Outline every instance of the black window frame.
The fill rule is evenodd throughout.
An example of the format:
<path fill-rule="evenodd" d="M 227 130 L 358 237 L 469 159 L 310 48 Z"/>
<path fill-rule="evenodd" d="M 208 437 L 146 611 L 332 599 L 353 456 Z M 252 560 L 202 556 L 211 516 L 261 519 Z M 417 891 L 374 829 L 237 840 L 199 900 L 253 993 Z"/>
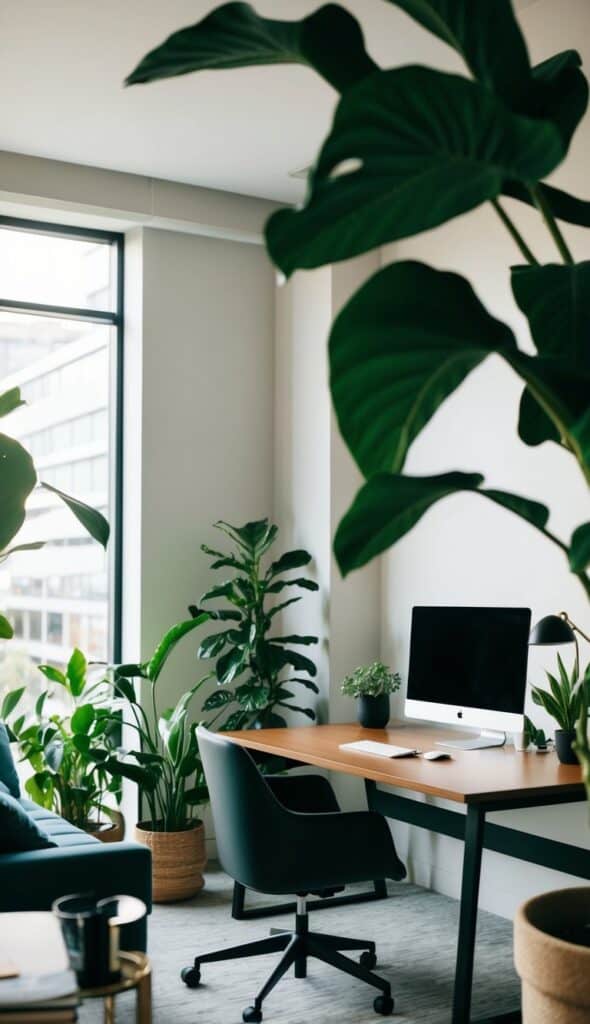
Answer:
<path fill-rule="evenodd" d="M 110 573 L 112 581 L 112 598 L 109 605 L 110 660 L 116 663 L 121 661 L 122 631 L 122 612 L 123 508 L 123 396 L 124 374 L 124 279 L 125 235 L 119 232 L 0 215 L 0 228 L 112 245 L 115 254 L 116 284 L 114 310 L 110 311 L 13 300 L 1 297 L 1 280 L 0 285 L 0 309 L 12 312 L 86 321 L 110 326 L 115 329 L 115 342 L 111 349 L 109 410 L 114 403 L 114 410 L 110 416 L 109 460 L 111 489 L 109 504 L 109 516 L 111 527 L 111 542 L 109 546 Z"/>

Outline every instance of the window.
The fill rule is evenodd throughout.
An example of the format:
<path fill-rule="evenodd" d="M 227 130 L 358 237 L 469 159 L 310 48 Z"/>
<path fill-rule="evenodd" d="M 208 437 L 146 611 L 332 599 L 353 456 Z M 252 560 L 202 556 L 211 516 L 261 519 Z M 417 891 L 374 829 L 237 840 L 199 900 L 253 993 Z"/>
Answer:
<path fill-rule="evenodd" d="M 26 518 L 17 542 L 46 541 L 43 550 L 17 553 L 0 566 L 0 608 L 8 608 L 16 638 L 0 647 L 0 692 L 15 685 L 15 678 L 28 682 L 33 700 L 39 689 L 37 665 L 44 662 L 63 667 L 74 645 L 95 659 L 111 660 L 119 658 L 120 550 L 120 414 L 122 331 L 122 235 L 0 218 L 0 392 L 18 386 L 26 403 L 3 420 L 3 430 L 20 440 L 32 454 L 40 479 L 100 509 L 112 525 L 107 556 L 54 494 L 38 487 L 29 498 Z"/>

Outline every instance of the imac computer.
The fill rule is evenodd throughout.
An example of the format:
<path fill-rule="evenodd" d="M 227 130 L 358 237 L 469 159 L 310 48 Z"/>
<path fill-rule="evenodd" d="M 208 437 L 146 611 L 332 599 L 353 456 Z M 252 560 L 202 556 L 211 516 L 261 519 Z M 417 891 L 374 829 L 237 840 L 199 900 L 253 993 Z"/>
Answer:
<path fill-rule="evenodd" d="M 477 749 L 504 744 L 507 732 L 521 732 L 524 727 L 524 711 L 531 612 L 528 608 L 466 607 L 421 607 L 413 607 L 407 694 L 405 705 L 405 717 L 475 727 L 481 730 L 479 738 L 442 742 L 437 745 L 461 749 Z"/>

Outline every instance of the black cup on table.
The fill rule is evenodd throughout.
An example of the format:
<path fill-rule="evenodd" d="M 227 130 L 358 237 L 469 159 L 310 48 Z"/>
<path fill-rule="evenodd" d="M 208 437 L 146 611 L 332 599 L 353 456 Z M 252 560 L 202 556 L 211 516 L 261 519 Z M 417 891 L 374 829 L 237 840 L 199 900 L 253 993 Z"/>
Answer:
<path fill-rule="evenodd" d="M 59 898 L 53 904 L 52 908 L 60 923 L 67 950 L 71 968 L 75 971 L 78 983 L 81 988 L 90 988 L 107 985 L 119 981 L 120 973 L 118 963 L 115 971 L 112 970 L 109 946 L 109 920 L 98 908 L 94 894 L 74 894 Z"/>

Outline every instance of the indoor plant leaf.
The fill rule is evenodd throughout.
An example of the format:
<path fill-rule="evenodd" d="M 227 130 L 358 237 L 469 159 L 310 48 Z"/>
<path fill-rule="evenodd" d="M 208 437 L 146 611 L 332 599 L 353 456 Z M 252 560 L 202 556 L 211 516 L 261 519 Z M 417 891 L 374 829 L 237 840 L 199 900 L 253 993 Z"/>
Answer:
<path fill-rule="evenodd" d="M 526 97 L 530 84 L 530 68 L 526 45 L 513 12 L 511 0 L 481 0 L 475 6 L 472 0 L 388 0 L 460 53 L 475 78 L 505 100 L 508 106 Z"/>
<path fill-rule="evenodd" d="M 146 666 L 147 676 L 152 682 L 156 682 L 169 656 L 183 637 L 209 619 L 207 612 L 202 612 L 199 616 L 179 623 L 170 628 L 166 633 Z"/>
<path fill-rule="evenodd" d="M 0 434 L 0 459 L 2 470 L 0 477 L 0 551 L 5 549 L 20 529 L 25 519 L 25 504 L 37 481 L 37 477 L 31 456 L 20 443 L 4 434 Z"/>
<path fill-rule="evenodd" d="M 590 521 L 576 528 L 571 538 L 569 550 L 569 560 L 570 566 L 573 572 L 582 572 L 590 566 Z"/>
<path fill-rule="evenodd" d="M 229 683 L 243 672 L 246 666 L 247 652 L 241 648 L 235 647 L 219 658 L 216 664 L 216 672 L 218 681 L 223 684 Z"/>
<path fill-rule="evenodd" d="M 584 75 L 580 70 L 581 58 L 576 50 L 567 50 L 550 57 L 532 69 L 532 81 L 524 104 L 520 106 L 519 111 L 533 117 L 548 120 L 555 124 L 567 149 L 575 130 L 586 110 L 588 102 L 588 84 Z"/>
<path fill-rule="evenodd" d="M 462 78 L 418 66 L 409 66 L 367 77 L 344 94 L 337 108 L 333 125 L 312 174 L 308 198 L 301 211 L 281 210 L 272 215 L 266 226 L 267 245 L 274 262 L 288 275 L 298 268 L 310 268 L 355 256 L 380 245 L 422 232 L 498 196 L 505 179 L 536 180 L 550 172 L 563 159 L 564 147 L 557 129 L 548 122 L 531 120 L 511 113 L 485 87 Z"/>
<path fill-rule="evenodd" d="M 57 488 L 41 480 L 41 486 L 55 494 L 64 502 L 93 539 L 97 541 L 106 549 L 108 543 L 110 530 L 108 522 L 100 512 L 83 502 L 66 494 Z"/>
<path fill-rule="evenodd" d="M 290 635 L 286 636 L 271 636 L 268 641 L 273 644 L 286 645 L 284 644 L 306 645 L 304 646 L 318 644 L 318 637 L 311 635 Z"/>
<path fill-rule="evenodd" d="M 19 387 L 14 387 L 0 394 L 0 418 L 4 417 L 22 405 L 26 404 L 21 396 L 21 392 Z"/>
<path fill-rule="evenodd" d="M 75 648 L 69 660 L 66 671 L 67 678 L 72 695 L 76 697 L 80 696 L 84 688 L 86 682 L 87 662 L 86 658 L 82 652 L 77 648 Z"/>
<path fill-rule="evenodd" d="M 14 631 L 12 626 L 8 619 L 4 615 L 0 614 L 0 639 L 11 639 L 14 635 Z"/>
<path fill-rule="evenodd" d="M 5 721 L 19 703 L 25 691 L 25 687 L 19 687 L 19 688 L 9 691 L 4 696 L 0 710 L 0 721 Z"/>
<path fill-rule="evenodd" d="M 383 470 L 400 471 L 412 441 L 451 392 L 455 390 L 472 369 L 493 352 L 517 348 L 511 329 L 490 315 L 475 294 L 469 282 L 455 273 L 443 272 L 414 261 L 393 263 L 375 274 L 361 287 L 336 318 L 329 340 L 331 389 L 340 431 L 365 477 Z"/>
<path fill-rule="evenodd" d="M 202 706 L 204 711 L 209 711 L 217 709 L 233 702 L 235 698 L 234 697 L 233 691 L 224 688 L 215 690 L 207 697 Z"/>
<path fill-rule="evenodd" d="M 590 261 L 572 265 L 550 264 L 542 266 L 518 266 L 512 268 L 512 289 L 517 304 L 528 320 L 532 336 L 538 351 L 541 355 L 565 358 L 571 367 L 590 375 L 590 346 L 588 342 L 588 325 L 590 321 Z M 542 410 L 527 388 L 521 399 L 519 422 L 519 435 L 525 443 L 536 445 L 546 440 L 561 441 L 560 435 L 555 425 Z"/>
<path fill-rule="evenodd" d="M 590 227 L 590 201 L 580 199 L 569 194 L 562 190 L 540 182 L 538 187 L 541 194 L 556 218 L 579 226 Z M 525 184 L 519 181 L 509 181 L 504 183 L 503 193 L 511 198 L 515 198 L 524 203 L 531 206 L 535 205 L 532 195 Z"/>
<path fill-rule="evenodd" d="M 228 631 L 222 631 L 205 638 L 201 643 L 196 654 L 199 658 L 206 659 L 216 657 L 221 651 L 228 641 Z"/>
<path fill-rule="evenodd" d="M 267 578 L 271 578 L 276 575 L 295 568 L 300 568 L 309 564 L 312 559 L 310 554 L 301 548 L 284 553 L 278 560 L 272 562 L 266 573 Z"/>
<path fill-rule="evenodd" d="M 272 665 L 275 670 L 279 670 L 287 665 L 291 665 L 295 670 L 307 672 L 310 676 L 315 677 L 317 674 L 317 669 L 314 663 L 308 658 L 296 652 L 291 650 L 273 646 L 269 644 L 268 651 L 269 658 Z"/>
<path fill-rule="evenodd" d="M 319 589 L 318 585 L 315 581 L 305 578 L 297 578 L 293 580 L 281 580 L 265 587 L 266 593 L 278 593 L 286 587 L 295 586 L 305 589 L 315 591 Z"/>
<path fill-rule="evenodd" d="M 63 686 L 67 686 L 67 679 L 63 672 L 50 665 L 39 665 L 38 668 L 41 673 L 48 679 Z"/>
<path fill-rule="evenodd" d="M 220 69 L 283 63 L 299 63 L 313 67 L 340 92 L 357 79 L 372 72 L 377 67 L 366 52 L 359 24 L 349 12 L 335 4 L 327 4 L 300 21 L 282 21 L 259 16 L 249 4 L 234 2 L 225 4 L 213 11 L 198 23 L 174 33 L 160 46 L 148 53 L 126 80 L 126 84 L 142 83 L 205 69 Z"/>
<path fill-rule="evenodd" d="M 343 575 L 363 565 L 395 543 L 410 530 L 433 505 L 443 498 L 465 491 L 480 494 L 518 514 L 540 529 L 544 527 L 548 517 L 548 509 L 539 503 L 500 491 L 479 489 L 484 477 L 476 473 L 451 472 L 436 476 L 422 477 L 388 474 L 380 474 L 373 477 L 360 489 L 352 505 L 339 524 L 334 541 L 334 550 L 337 561 Z"/>
<path fill-rule="evenodd" d="M 71 718 L 71 726 L 74 733 L 78 733 L 87 734 L 95 718 L 95 714 L 94 707 L 90 704 L 84 704 L 75 710 Z"/>

